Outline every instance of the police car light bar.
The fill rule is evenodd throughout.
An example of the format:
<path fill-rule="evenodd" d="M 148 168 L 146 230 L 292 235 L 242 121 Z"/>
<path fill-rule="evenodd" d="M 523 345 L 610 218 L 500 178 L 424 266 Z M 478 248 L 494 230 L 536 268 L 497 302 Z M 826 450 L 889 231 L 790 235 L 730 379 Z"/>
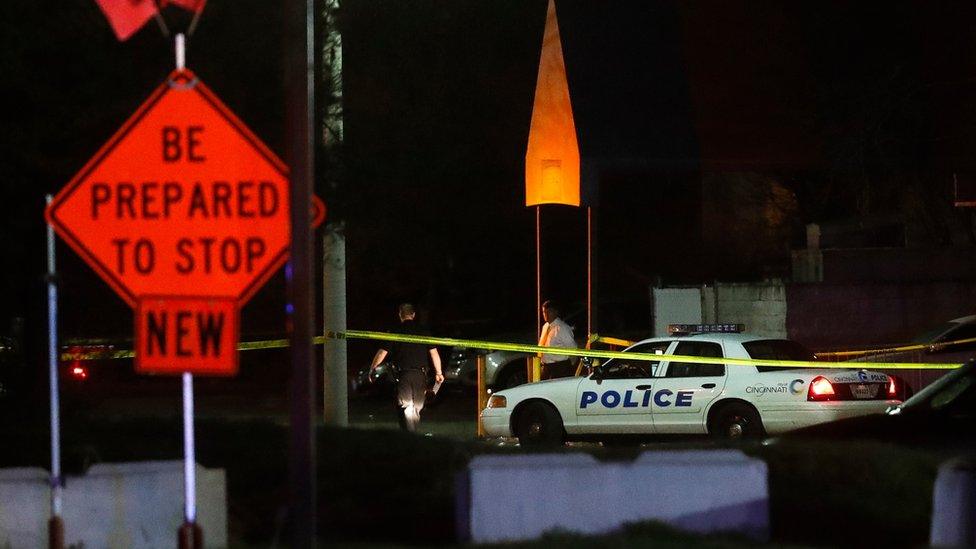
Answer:
<path fill-rule="evenodd" d="M 687 335 L 697 333 L 740 333 L 744 331 L 744 324 L 733 324 L 725 323 L 723 324 L 668 324 L 668 331 L 670 335 Z"/>

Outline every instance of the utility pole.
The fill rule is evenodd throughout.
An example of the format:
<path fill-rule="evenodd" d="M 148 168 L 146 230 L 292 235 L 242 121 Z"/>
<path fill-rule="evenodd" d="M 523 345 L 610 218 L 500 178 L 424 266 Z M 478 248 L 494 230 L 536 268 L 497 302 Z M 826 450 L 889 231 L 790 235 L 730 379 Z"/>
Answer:
<path fill-rule="evenodd" d="M 287 0 L 285 8 L 286 49 L 285 54 L 286 141 L 287 159 L 290 168 L 291 202 L 291 258 L 287 272 L 290 319 L 290 343 L 292 368 L 289 390 L 290 413 L 289 476 L 290 496 L 290 522 L 293 547 L 303 549 L 315 547 L 316 494 L 315 393 L 312 339 L 314 319 L 313 306 L 315 296 L 313 283 L 311 210 L 314 169 L 314 35 L 313 0 Z"/>
<path fill-rule="evenodd" d="M 323 319 L 326 332 L 346 332 L 346 285 L 344 228 L 342 224 L 330 223 L 326 228 L 323 240 L 324 255 L 323 268 Z M 324 424 L 342 427 L 348 426 L 347 348 L 346 338 L 327 338 L 324 343 L 323 357 L 324 367 Z"/>
<path fill-rule="evenodd" d="M 323 75 L 328 87 L 328 102 L 325 106 L 321 135 L 323 145 L 332 164 L 326 167 L 327 186 L 334 191 L 337 185 L 339 162 L 335 162 L 343 136 L 342 39 L 335 19 L 340 7 L 339 0 L 325 0 L 324 14 L 325 38 L 321 48 L 323 69 Z M 323 243 L 323 322 L 325 331 L 342 332 L 346 330 L 345 240 L 343 222 L 329 222 L 326 227 Z M 323 353 L 324 371 L 323 382 L 324 404 L 323 417 L 325 424 L 343 427 L 348 426 L 347 344 L 345 339 L 329 338 L 324 342 Z"/>

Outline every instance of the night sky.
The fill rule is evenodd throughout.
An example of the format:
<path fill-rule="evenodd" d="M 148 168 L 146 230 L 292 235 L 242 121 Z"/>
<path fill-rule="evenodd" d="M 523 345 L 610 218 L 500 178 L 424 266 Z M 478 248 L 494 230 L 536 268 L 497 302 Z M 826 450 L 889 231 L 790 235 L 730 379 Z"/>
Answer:
<path fill-rule="evenodd" d="M 599 295 L 646 303 L 649 285 L 756 279 L 768 274 L 788 275 L 789 248 L 801 245 L 804 223 L 884 215 L 899 216 L 926 227 L 927 246 L 972 245 L 968 215 L 950 206 L 951 174 L 976 172 L 972 152 L 976 147 L 976 7 L 967 2 L 796 2 L 792 3 L 563 0 L 557 3 L 583 161 L 600 164 L 602 175 L 593 195 L 597 219 Z M 418 300 L 428 321 L 446 335 L 474 335 L 506 326 L 529 327 L 535 318 L 534 211 L 523 207 L 523 162 L 546 3 L 540 0 L 348 0 L 343 2 L 346 138 L 341 157 L 321 161 L 342 166 L 338 180 L 316 182 L 333 220 L 346 222 L 350 328 L 382 328 L 400 299 Z M 127 43 L 117 43 L 93 1 L 15 1 L 0 5 L 0 60 L 8 99 L 0 148 L 3 170 L 4 299 L 0 300 L 0 332 L 18 315 L 35 341 L 44 336 L 42 195 L 59 190 L 172 69 L 171 46 L 152 22 Z M 210 0 L 188 51 L 188 64 L 279 156 L 284 156 L 280 4 L 258 0 Z M 131 338 L 130 310 L 72 252 L 60 246 L 64 336 Z M 569 303 L 585 299 L 585 211 L 556 206 L 543 208 L 543 293 Z M 243 310 L 242 340 L 284 333 L 284 281 L 280 274 Z M 757 221 L 748 207 L 722 196 L 753 196 L 757 210 L 779 212 Z M 187 25 L 184 15 L 171 7 L 164 14 L 174 29 Z M 754 239 L 750 223 L 769 224 L 768 238 Z"/>

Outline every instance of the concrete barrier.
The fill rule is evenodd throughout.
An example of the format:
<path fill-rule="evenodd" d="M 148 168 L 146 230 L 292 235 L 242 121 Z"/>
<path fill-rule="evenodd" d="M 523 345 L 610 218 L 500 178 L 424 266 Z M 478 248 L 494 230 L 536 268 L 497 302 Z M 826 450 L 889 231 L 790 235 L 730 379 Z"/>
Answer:
<path fill-rule="evenodd" d="M 179 460 L 135 463 L 98 464 L 90 468 L 85 476 L 68 476 L 65 481 L 63 508 L 66 545 L 113 548 L 173 548 L 176 544 L 177 530 L 183 521 L 183 463 Z M 46 547 L 50 495 L 47 472 L 40 469 L 0 469 L 0 547 L 13 549 Z M 227 543 L 226 483 L 223 469 L 208 469 L 197 465 L 196 470 L 198 524 L 202 527 L 206 547 L 225 547 Z"/>
<path fill-rule="evenodd" d="M 0 470 L 0 547 L 14 549 L 47 547 L 47 523 L 50 516 L 50 502 L 49 473 L 41 468 L 13 468 Z"/>
<path fill-rule="evenodd" d="M 747 457 L 738 450 L 646 452 L 632 462 L 600 462 L 587 454 L 487 455 L 475 457 L 457 480 L 457 531 L 463 540 L 486 542 L 532 539 L 552 529 L 595 534 L 611 532 L 630 522 L 658 520 L 681 529 L 700 533 L 734 531 L 758 540 L 767 540 L 769 530 L 767 468 L 763 461 Z"/>

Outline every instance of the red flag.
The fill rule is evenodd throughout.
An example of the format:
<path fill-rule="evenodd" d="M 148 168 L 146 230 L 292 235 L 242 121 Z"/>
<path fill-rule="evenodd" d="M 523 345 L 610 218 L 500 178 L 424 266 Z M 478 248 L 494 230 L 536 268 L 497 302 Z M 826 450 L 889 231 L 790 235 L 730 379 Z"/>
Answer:
<path fill-rule="evenodd" d="M 202 12 L 206 4 L 206 0 L 162 0 L 162 6 L 164 7 L 168 5 L 175 5 L 187 10 L 198 13 Z"/>
<path fill-rule="evenodd" d="M 119 41 L 124 41 L 141 28 L 146 22 L 157 14 L 158 10 L 153 0 L 95 0 L 105 15 Z"/>

